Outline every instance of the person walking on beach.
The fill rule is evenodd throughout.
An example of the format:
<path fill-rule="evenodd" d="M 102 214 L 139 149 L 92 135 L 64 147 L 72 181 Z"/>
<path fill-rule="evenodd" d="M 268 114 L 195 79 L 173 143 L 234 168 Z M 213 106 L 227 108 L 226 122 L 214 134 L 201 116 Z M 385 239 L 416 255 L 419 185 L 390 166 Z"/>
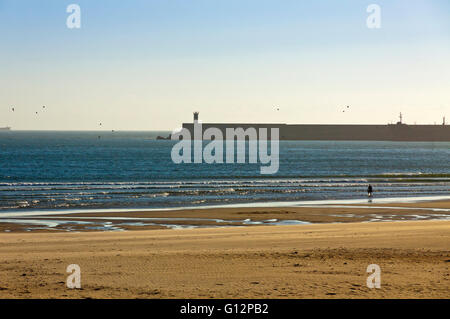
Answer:
<path fill-rule="evenodd" d="M 367 191 L 369 197 L 372 197 L 373 195 L 373 189 L 371 185 L 369 184 Z"/>

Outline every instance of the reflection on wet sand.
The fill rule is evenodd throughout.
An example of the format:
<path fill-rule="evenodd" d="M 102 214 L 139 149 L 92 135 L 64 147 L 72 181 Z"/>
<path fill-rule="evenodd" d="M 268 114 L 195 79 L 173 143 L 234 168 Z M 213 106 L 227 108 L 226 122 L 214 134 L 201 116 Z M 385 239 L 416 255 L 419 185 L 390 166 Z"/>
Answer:
<path fill-rule="evenodd" d="M 236 227 L 263 225 L 279 226 L 284 225 L 300 225 L 316 223 L 374 222 L 420 220 L 450 220 L 450 201 L 434 201 L 433 202 L 409 203 L 402 203 L 352 204 L 340 204 L 312 205 L 303 204 L 296 207 L 233 207 L 195 208 L 175 210 L 121 211 L 74 212 L 70 213 L 46 212 L 5 213 L 0 220 L 0 231 L 6 232 L 55 231 L 111 231 L 163 229 Z"/>

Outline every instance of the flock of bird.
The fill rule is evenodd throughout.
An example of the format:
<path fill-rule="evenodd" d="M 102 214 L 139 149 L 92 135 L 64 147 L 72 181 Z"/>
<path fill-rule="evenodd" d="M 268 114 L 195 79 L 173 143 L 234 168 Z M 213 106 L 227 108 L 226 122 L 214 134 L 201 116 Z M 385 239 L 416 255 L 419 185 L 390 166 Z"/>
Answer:
<path fill-rule="evenodd" d="M 12 112 L 15 112 L 15 107 L 13 107 L 15 106 L 11 107 Z M 46 107 L 44 104 L 42 107 L 43 111 L 44 109 L 45 111 Z M 280 111 L 280 108 L 279 107 L 275 107 L 277 111 Z M 347 111 L 350 107 L 351 106 L 346 106 Z M 100 128 L 102 125 L 102 123 L 99 123 Z M 38 115 L 38 111 L 36 111 L 35 114 Z M 345 109 L 341 112 L 344 112 L 345 114 Z M 114 130 L 111 131 L 114 132 Z M 99 137 L 100 139 L 100 136 Z"/>
<path fill-rule="evenodd" d="M 345 111 L 350 109 L 350 106 L 346 106 L 346 109 L 342 110 L 343 113 L 345 113 Z M 280 108 L 279 107 L 275 107 L 277 111 L 280 111 Z"/>
<path fill-rule="evenodd" d="M 12 113 L 13 112 L 17 111 L 16 110 L 16 109 L 13 105 L 11 108 Z M 46 108 L 46 107 L 44 104 L 42 107 L 42 110 L 45 110 Z M 37 115 L 40 113 L 37 111 L 35 111 L 35 114 Z M 102 126 L 102 123 L 99 123 L 99 126 Z M 111 131 L 114 132 L 114 130 Z M 100 138 L 100 137 L 101 136 L 97 137 Z"/>
<path fill-rule="evenodd" d="M 15 108 L 13 105 L 11 108 L 12 113 L 13 112 L 15 112 Z M 46 108 L 45 104 L 44 106 L 43 104 L 42 109 L 45 110 Z M 37 111 L 34 113 L 37 115 L 40 113 Z M 99 123 L 99 126 L 102 126 L 102 123 Z"/>
<path fill-rule="evenodd" d="M 15 107 L 11 107 L 11 111 L 14 112 L 15 112 Z M 42 109 L 45 109 L 46 108 L 45 104 L 43 107 L 42 105 Z M 35 113 L 37 116 L 39 112 L 37 111 Z"/>

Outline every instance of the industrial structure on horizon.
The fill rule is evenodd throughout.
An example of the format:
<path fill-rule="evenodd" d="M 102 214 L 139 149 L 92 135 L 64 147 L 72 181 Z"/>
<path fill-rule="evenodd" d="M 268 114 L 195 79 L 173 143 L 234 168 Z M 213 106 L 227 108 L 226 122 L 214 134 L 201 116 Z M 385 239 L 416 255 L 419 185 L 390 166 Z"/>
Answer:
<path fill-rule="evenodd" d="M 201 123 L 203 132 L 209 128 L 219 128 L 224 136 L 226 136 L 226 128 L 242 128 L 245 130 L 249 128 L 255 128 L 257 132 L 262 128 L 267 128 L 270 136 L 270 128 L 279 128 L 279 136 L 280 140 L 322 140 L 377 141 L 450 141 L 450 126 L 446 124 L 444 116 L 442 124 L 436 125 L 410 125 L 403 123 L 403 117 L 400 112 L 400 119 L 396 124 L 378 125 L 358 125 L 316 124 L 280 124 L 268 123 L 264 124 L 248 123 Z M 193 131 L 194 123 L 183 123 L 182 127 L 188 129 L 193 137 L 194 129 Z M 194 112 L 194 122 L 199 122 L 199 112 Z"/>

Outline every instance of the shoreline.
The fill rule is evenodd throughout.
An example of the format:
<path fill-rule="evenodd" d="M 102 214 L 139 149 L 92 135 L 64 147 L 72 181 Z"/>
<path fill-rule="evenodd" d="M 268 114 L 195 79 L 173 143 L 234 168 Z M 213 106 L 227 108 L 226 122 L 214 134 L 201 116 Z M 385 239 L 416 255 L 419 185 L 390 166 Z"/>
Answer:
<path fill-rule="evenodd" d="M 362 204 L 364 203 L 373 204 L 375 200 L 377 204 L 385 204 L 389 203 L 398 204 L 402 204 L 428 202 L 450 201 L 450 196 L 444 196 L 439 195 L 435 196 L 401 197 L 372 198 L 346 199 L 316 200 L 292 201 L 259 202 L 249 203 L 240 203 L 216 205 L 210 205 L 171 207 L 151 208 L 101 208 L 93 209 L 89 208 L 69 209 L 53 209 L 41 210 L 37 209 L 29 210 L 17 210 L 19 209 L 0 211 L 0 217 L 39 216 L 60 215 L 85 213 L 88 214 L 94 213 L 123 212 L 148 212 L 155 211 L 159 212 L 168 211 L 178 211 L 198 209 L 198 210 L 207 209 L 238 208 L 270 208 L 293 207 L 299 206 L 308 207 L 320 207 L 324 205 L 339 205 L 337 204 L 349 205 Z"/>
<path fill-rule="evenodd" d="M 110 231 L 159 229 L 234 227 L 266 225 L 277 226 L 335 223 L 403 221 L 412 220 L 450 220 L 450 200 L 423 201 L 417 202 L 404 202 L 386 203 L 378 201 L 361 205 L 352 203 L 346 204 L 335 204 L 262 207 L 245 205 L 241 207 L 234 206 L 168 210 L 119 210 L 97 211 L 92 212 L 78 211 L 67 213 L 54 212 L 50 214 L 44 214 L 37 212 L 22 214 L 0 214 L 0 232 L 39 232 Z"/>

